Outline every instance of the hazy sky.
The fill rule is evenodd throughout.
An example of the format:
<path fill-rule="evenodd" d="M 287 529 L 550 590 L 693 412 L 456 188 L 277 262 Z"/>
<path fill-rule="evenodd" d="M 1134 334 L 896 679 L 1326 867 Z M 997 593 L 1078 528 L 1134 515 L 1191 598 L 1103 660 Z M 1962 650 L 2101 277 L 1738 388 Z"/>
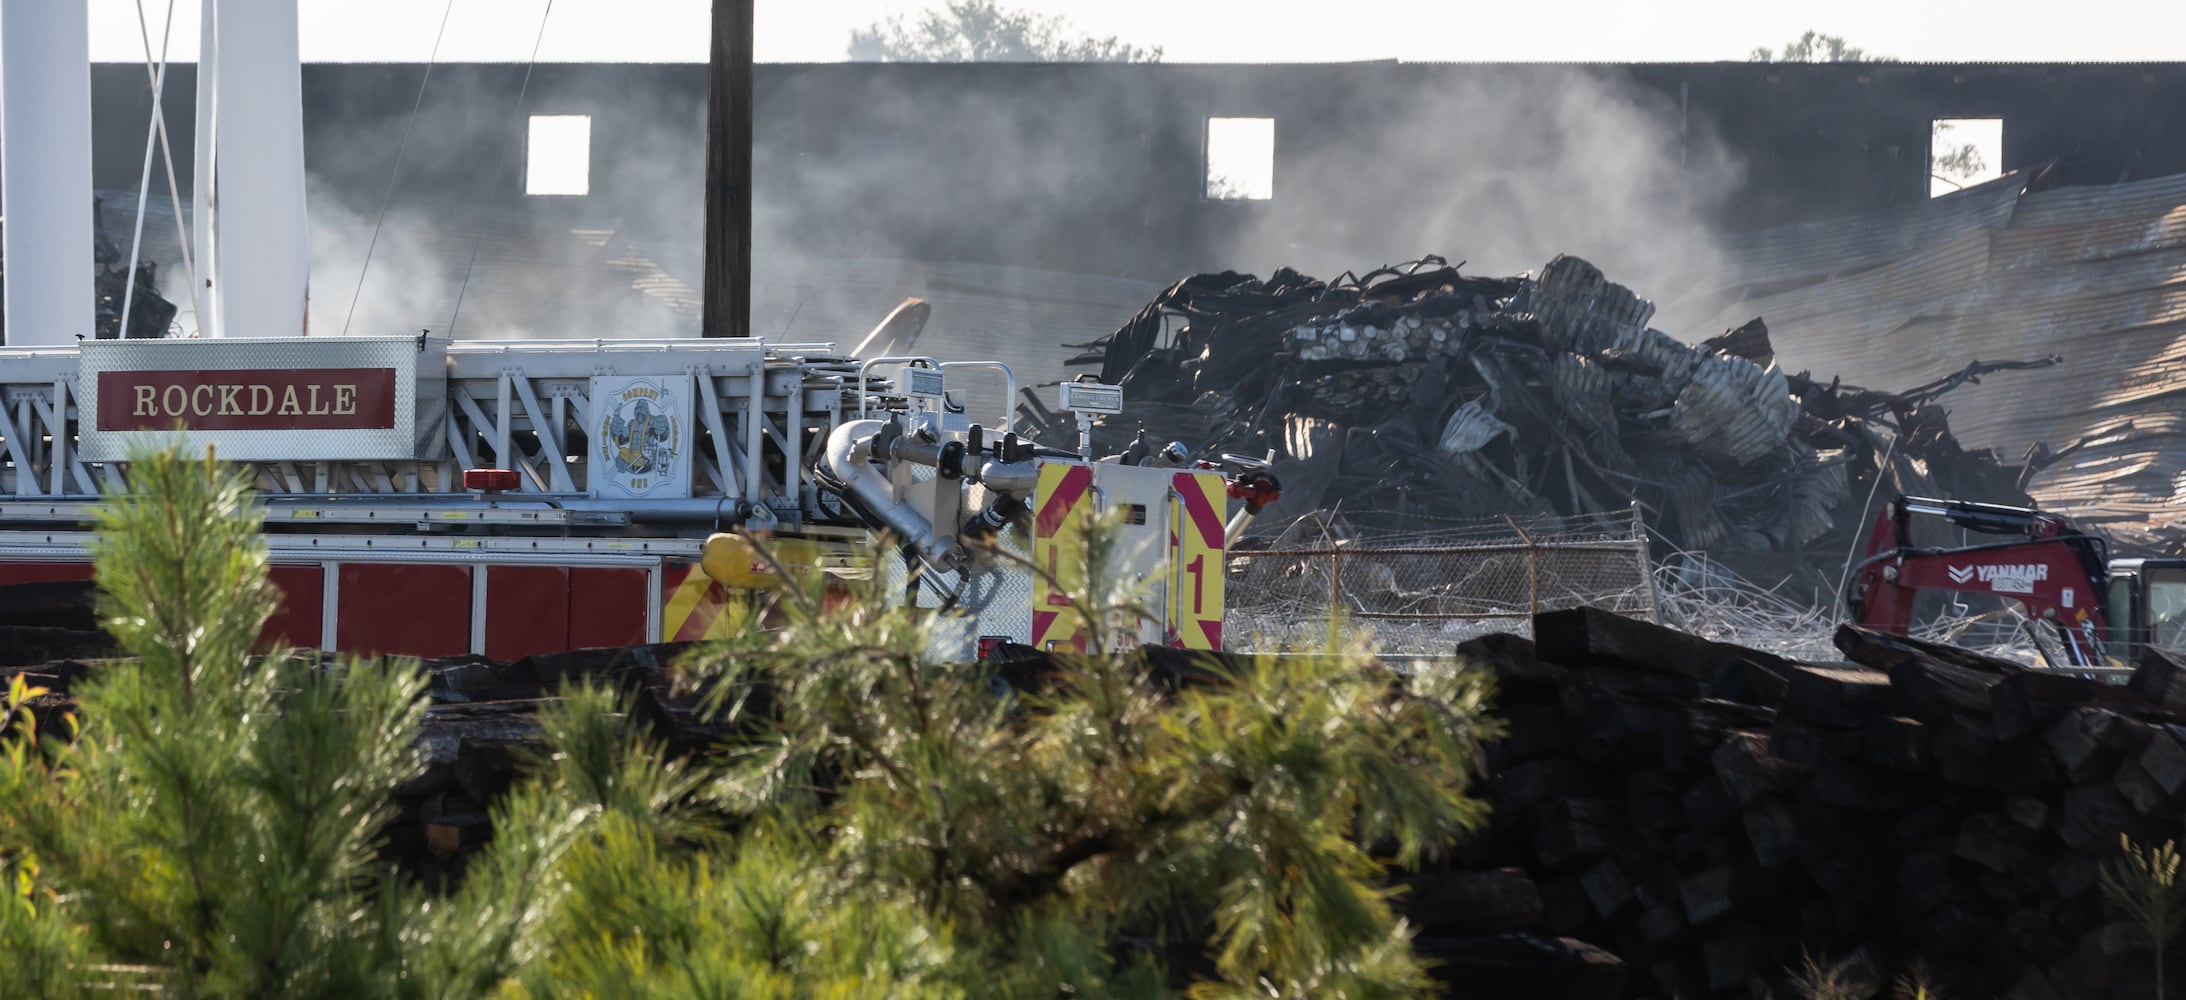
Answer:
<path fill-rule="evenodd" d="M 1168 62 L 1343 61 L 1393 58 L 1416 61 L 1702 61 L 1743 59 L 1756 46 L 1781 44 L 1810 28 L 1845 37 L 1872 52 L 1910 61 L 2154 61 L 2186 59 L 2186 0 L 2081 0 L 2067 5 L 2027 0 L 1570 0 L 1551 5 L 1430 0 L 1384 0 L 1366 7 L 1257 0 L 1017 0 L 1013 5 L 1067 16 L 1087 31 L 1163 48 Z M 539 53 L 543 61 L 705 61 L 708 0 L 554 0 Z M 422 61 L 430 54 L 447 0 L 300 0 L 301 51 L 306 61 Z M 756 51 L 761 62 L 841 61 L 850 31 L 884 16 L 928 6 L 913 0 L 758 0 Z M 445 61 L 521 61 L 528 58 L 546 0 L 454 0 L 439 58 Z M 136 0 L 91 0 L 93 59 L 130 62 L 142 59 Z M 195 59 L 198 3 L 178 0 L 171 57 L 181 62 Z M 156 50 L 167 0 L 143 0 Z"/>

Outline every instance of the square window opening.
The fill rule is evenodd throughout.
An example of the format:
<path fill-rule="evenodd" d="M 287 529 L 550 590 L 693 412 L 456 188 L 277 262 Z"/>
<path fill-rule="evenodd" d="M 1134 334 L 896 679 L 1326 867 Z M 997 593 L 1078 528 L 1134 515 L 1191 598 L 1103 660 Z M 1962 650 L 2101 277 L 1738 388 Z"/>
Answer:
<path fill-rule="evenodd" d="M 2002 118 L 1954 118 L 1932 120 L 1929 164 L 1931 197 L 1936 197 L 2002 177 L 2003 123 Z"/>
<path fill-rule="evenodd" d="M 1205 197 L 1215 200 L 1270 200 L 1273 196 L 1274 153 L 1274 118 L 1209 117 L 1206 123 L 1205 152 Z"/>
<path fill-rule="evenodd" d="M 528 122 L 525 182 L 527 196 L 585 196 L 589 193 L 590 115 L 531 115 Z"/>

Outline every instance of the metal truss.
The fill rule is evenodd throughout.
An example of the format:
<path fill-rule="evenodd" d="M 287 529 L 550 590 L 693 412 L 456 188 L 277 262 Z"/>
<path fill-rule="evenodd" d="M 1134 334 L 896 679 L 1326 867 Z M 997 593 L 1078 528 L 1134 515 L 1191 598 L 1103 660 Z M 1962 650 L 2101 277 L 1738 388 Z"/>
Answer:
<path fill-rule="evenodd" d="M 442 423 L 433 457 L 399 462 L 323 461 L 308 455 L 247 463 L 260 490 L 271 499 L 337 498 L 365 504 L 345 507 L 354 519 L 384 508 L 389 519 L 409 519 L 430 513 L 372 503 L 372 498 L 409 498 L 432 506 L 476 498 L 461 485 L 464 469 L 505 468 L 520 473 L 516 496 L 548 501 L 590 496 L 590 471 L 597 456 L 589 393 L 595 375 L 634 375 L 687 380 L 694 402 L 693 495 L 675 502 L 693 507 L 741 500 L 795 521 L 812 509 L 813 493 L 807 474 L 831 429 L 862 406 L 902 405 L 889 382 L 829 344 L 768 344 L 758 340 L 460 341 L 449 345 L 445 412 L 419 415 Z M 86 463 L 75 453 L 77 353 L 60 348 L 0 350 L 0 500 L 0 520 L 13 520 L 43 509 L 49 518 L 66 519 L 67 501 L 88 502 L 124 472 L 119 463 Z"/>

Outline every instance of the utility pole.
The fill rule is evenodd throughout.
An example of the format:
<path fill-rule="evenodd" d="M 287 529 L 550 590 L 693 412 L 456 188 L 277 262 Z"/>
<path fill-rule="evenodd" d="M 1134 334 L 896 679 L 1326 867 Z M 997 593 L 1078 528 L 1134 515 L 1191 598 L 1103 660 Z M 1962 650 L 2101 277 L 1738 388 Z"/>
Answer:
<path fill-rule="evenodd" d="M 711 7 L 711 45 L 708 76 L 705 189 L 705 269 L 702 324 L 703 337 L 750 337 L 751 222 L 753 102 L 752 97 L 754 0 L 713 0 Z"/>

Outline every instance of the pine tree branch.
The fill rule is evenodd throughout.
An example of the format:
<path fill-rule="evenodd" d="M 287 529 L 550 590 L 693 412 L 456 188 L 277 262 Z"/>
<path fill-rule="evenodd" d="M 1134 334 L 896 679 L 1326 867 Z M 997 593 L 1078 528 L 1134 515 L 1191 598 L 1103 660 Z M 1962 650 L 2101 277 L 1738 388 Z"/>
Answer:
<path fill-rule="evenodd" d="M 1111 826 L 1096 834 L 1067 841 L 1051 852 L 1036 868 L 1014 871 L 999 879 L 974 879 L 982 882 L 982 890 L 998 908 L 1005 910 L 1028 905 L 1052 893 L 1064 878 L 1075 868 L 1100 857 L 1124 851 L 1152 838 L 1127 835 Z M 1158 825 L 1160 833 L 1172 829 L 1169 823 L 1154 823 L 1150 820 L 1135 829 Z"/>

